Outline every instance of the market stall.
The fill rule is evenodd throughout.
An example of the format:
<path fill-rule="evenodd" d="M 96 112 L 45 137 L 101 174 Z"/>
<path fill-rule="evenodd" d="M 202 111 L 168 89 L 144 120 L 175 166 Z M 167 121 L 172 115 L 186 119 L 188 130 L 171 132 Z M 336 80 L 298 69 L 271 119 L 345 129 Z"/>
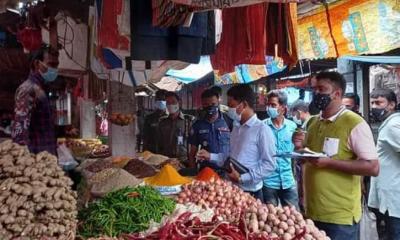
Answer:
<path fill-rule="evenodd" d="M 328 239 L 323 231 L 319 231 L 310 220 L 305 219 L 294 207 L 281 208 L 263 204 L 230 182 L 223 180 L 211 168 L 205 168 L 196 176 L 191 178 L 182 176 L 177 171 L 178 165 L 173 166 L 173 161 L 153 154 L 147 154 L 139 159 L 132 159 L 125 157 L 98 160 L 83 164 L 81 170 L 87 184 L 80 189 L 88 192 L 79 191 L 79 194 L 71 190 L 72 181 L 66 177 L 57 163 L 57 158 L 45 152 L 34 155 L 30 154 L 27 148 L 11 142 L 7 141 L 0 144 L 0 173 L 2 178 L 7 178 L 1 184 L 2 193 L 0 197 L 1 206 L 0 231 L 2 239 L 13 239 L 18 236 L 30 239 L 121 239 L 129 240 L 150 239 L 264 239 Z M 84 196 L 89 196 L 86 202 L 77 208 L 77 204 Z"/>

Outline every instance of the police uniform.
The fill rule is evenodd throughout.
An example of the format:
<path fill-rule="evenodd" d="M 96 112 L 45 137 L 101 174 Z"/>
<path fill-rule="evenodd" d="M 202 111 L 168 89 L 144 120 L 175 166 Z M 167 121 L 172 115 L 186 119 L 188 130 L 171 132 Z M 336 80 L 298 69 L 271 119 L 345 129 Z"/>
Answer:
<path fill-rule="evenodd" d="M 167 114 L 163 111 L 156 111 L 146 116 L 144 123 L 144 131 L 143 135 L 144 141 L 144 145 L 143 149 L 154 153 L 158 152 L 157 145 L 156 137 L 157 135 L 159 124 L 161 118 L 167 116 Z"/>
<path fill-rule="evenodd" d="M 219 116 L 215 122 L 211 123 L 204 118 L 196 121 L 193 125 L 189 136 L 188 143 L 197 147 L 201 144 L 201 148 L 211 153 L 225 153 L 226 156 L 229 152 L 230 136 L 230 130 L 220 111 Z M 216 165 L 212 163 L 208 162 L 201 162 L 200 169 L 208 166 L 221 173 L 221 169 Z"/>
<path fill-rule="evenodd" d="M 160 119 L 157 134 L 157 139 L 158 153 L 167 156 L 171 158 L 177 158 L 182 161 L 185 161 L 187 158 L 187 134 L 190 123 L 193 119 L 193 117 L 189 115 L 186 115 L 181 112 L 178 117 L 179 118 L 173 119 L 169 116 L 165 116 Z"/>

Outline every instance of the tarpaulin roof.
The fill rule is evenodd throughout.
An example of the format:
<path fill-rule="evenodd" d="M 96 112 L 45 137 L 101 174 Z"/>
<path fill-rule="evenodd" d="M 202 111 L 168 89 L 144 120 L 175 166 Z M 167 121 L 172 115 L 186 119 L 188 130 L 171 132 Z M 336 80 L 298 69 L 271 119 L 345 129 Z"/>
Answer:
<path fill-rule="evenodd" d="M 343 59 L 360 62 L 371 63 L 390 64 L 400 64 L 400 56 L 346 56 L 341 58 L 343 58 Z"/>
<path fill-rule="evenodd" d="M 176 78 L 177 80 L 187 84 L 202 78 L 208 74 L 213 71 L 213 69 L 211 65 L 209 56 L 203 56 L 198 64 L 191 64 L 187 67 L 181 70 L 177 70 L 171 69 L 167 71 L 166 75 Z"/>

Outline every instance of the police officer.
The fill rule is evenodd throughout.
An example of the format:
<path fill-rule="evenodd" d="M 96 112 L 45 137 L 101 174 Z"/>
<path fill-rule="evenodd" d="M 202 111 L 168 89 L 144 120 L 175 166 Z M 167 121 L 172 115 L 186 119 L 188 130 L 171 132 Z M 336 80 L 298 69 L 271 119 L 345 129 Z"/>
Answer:
<path fill-rule="evenodd" d="M 189 167 L 197 167 L 195 158 L 199 147 L 211 153 L 229 153 L 230 131 L 219 109 L 219 94 L 211 89 L 207 89 L 201 94 L 202 104 L 203 118 L 198 120 L 193 124 L 188 141 L 190 146 L 189 163 Z M 222 172 L 218 166 L 207 161 L 202 161 L 200 167 L 201 168 L 208 166 L 220 173 Z"/>
<path fill-rule="evenodd" d="M 222 104 L 222 88 L 218 86 L 212 86 L 210 89 L 214 91 L 218 94 L 219 102 L 220 106 L 219 109 L 222 115 L 230 130 L 231 132 L 233 128 L 233 121 L 228 115 L 229 107 L 225 105 Z"/>
<path fill-rule="evenodd" d="M 189 126 L 193 118 L 193 116 L 183 114 L 180 108 L 180 98 L 176 93 L 172 92 L 167 92 L 165 96 L 166 96 L 166 104 L 168 112 L 168 116 L 161 117 L 159 124 L 157 134 L 156 133 L 157 139 L 158 153 L 167 156 L 171 158 L 176 158 L 184 162 L 187 158 L 187 139 Z"/>
<path fill-rule="evenodd" d="M 158 125 L 161 118 L 165 116 L 167 116 L 166 110 L 166 106 L 165 95 L 167 91 L 163 90 L 159 90 L 156 92 L 155 99 L 155 111 L 145 117 L 143 133 L 144 146 L 143 149 L 155 153 L 157 152 L 157 143 L 156 138 L 158 129 Z"/>

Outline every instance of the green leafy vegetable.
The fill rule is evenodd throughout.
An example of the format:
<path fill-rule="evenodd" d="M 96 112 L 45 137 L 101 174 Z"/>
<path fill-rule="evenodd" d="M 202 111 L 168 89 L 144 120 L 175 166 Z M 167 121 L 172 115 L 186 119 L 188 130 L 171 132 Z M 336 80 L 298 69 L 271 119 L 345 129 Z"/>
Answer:
<path fill-rule="evenodd" d="M 92 203 L 85 209 L 80 212 L 78 217 L 81 222 L 79 229 L 79 233 L 82 237 L 117 236 L 123 233 L 130 233 L 139 232 L 148 229 L 150 221 L 160 222 L 163 216 L 172 212 L 175 208 L 175 202 L 171 199 L 164 197 L 156 190 L 147 186 L 134 187 L 136 188 L 127 187 L 107 194 L 104 198 Z"/>

